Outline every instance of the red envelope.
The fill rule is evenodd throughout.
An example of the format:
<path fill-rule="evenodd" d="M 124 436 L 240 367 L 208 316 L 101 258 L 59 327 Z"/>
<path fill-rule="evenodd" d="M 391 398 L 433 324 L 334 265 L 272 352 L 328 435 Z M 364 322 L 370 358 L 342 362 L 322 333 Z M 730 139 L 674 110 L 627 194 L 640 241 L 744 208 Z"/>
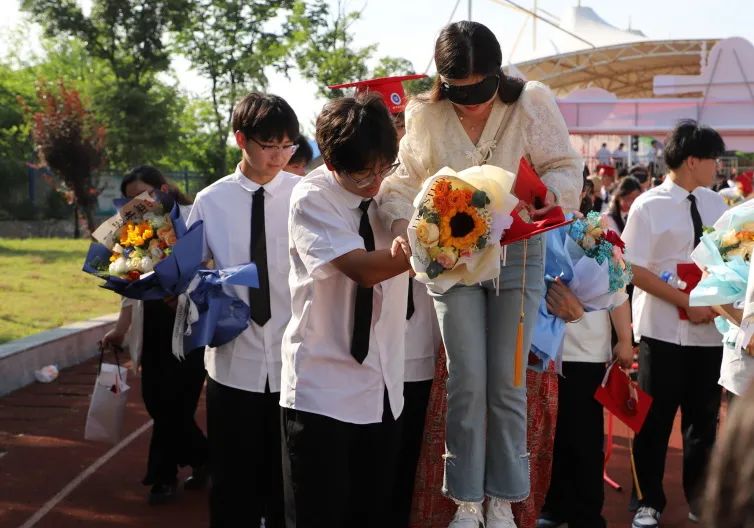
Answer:
<path fill-rule="evenodd" d="M 555 207 L 543 218 L 533 221 L 527 217 L 527 213 L 523 211 L 512 212 L 513 223 L 505 232 L 501 240 L 501 245 L 507 245 L 568 224 L 570 221 L 565 219 L 564 213 L 560 207 Z M 513 189 L 513 194 L 520 200 L 537 208 L 541 207 L 546 197 L 547 189 L 533 168 L 526 159 L 522 156 Z"/>
<path fill-rule="evenodd" d="M 702 271 L 695 263 L 685 263 L 683 264 L 678 264 L 676 273 L 677 273 L 678 278 L 686 282 L 687 286 L 683 291 L 686 293 L 690 293 L 698 284 L 701 280 L 702 276 Z M 679 318 L 682 320 L 688 320 L 688 316 L 685 310 L 681 308 L 678 308 Z"/>
<path fill-rule="evenodd" d="M 635 382 L 630 379 L 627 373 L 612 363 L 608 369 L 602 383 L 595 392 L 594 397 L 601 404 L 611 413 L 637 433 L 641 430 L 652 402 L 652 397 L 637 387 Z"/>

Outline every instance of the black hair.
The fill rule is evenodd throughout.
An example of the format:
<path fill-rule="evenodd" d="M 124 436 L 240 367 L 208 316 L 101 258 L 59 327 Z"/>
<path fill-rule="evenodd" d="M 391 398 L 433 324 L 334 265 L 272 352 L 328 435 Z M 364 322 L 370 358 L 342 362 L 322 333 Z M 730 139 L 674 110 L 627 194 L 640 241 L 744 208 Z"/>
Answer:
<path fill-rule="evenodd" d="M 261 141 L 282 140 L 286 135 L 291 141 L 299 136 L 299 124 L 296 114 L 287 102 L 280 96 L 251 92 L 238 102 L 234 107 L 232 117 L 232 125 L 233 131 L 242 131 L 247 138 L 252 137 Z"/>
<path fill-rule="evenodd" d="M 313 151 L 306 136 L 300 135 L 294 142 L 298 147 L 296 151 L 290 159 L 288 164 L 304 163 L 304 165 L 308 165 L 313 160 Z"/>
<path fill-rule="evenodd" d="M 316 121 L 316 139 L 324 161 L 328 163 L 337 171 L 348 173 L 355 173 L 381 163 L 394 163 L 398 153 L 397 133 L 390 114 L 380 95 L 376 93 L 366 93 L 351 97 L 333 100 L 326 104 Z"/>
<path fill-rule="evenodd" d="M 146 183 L 158 191 L 164 185 L 168 186 L 168 194 L 174 201 L 180 205 L 188 205 L 192 203 L 192 200 L 179 190 L 175 185 L 171 184 L 163 174 L 155 167 L 148 165 L 143 165 L 131 169 L 124 177 L 121 182 L 120 188 L 122 196 L 126 196 L 126 188 L 132 183 L 139 181 Z"/>
<path fill-rule="evenodd" d="M 613 196 L 608 209 L 608 214 L 615 222 L 621 231 L 624 229 L 625 225 L 621 213 L 620 207 L 622 198 L 636 191 L 642 192 L 640 181 L 638 179 L 632 176 L 626 176 L 620 180 L 613 194 Z"/>
<path fill-rule="evenodd" d="M 674 170 L 679 168 L 688 157 L 695 157 L 701 159 L 713 159 L 722 155 L 725 151 L 724 141 L 717 131 L 709 127 L 699 124 L 694 120 L 681 120 L 675 127 L 668 137 L 665 143 L 664 154 L 665 163 L 669 168 Z"/>
<path fill-rule="evenodd" d="M 502 102 L 510 104 L 518 100 L 526 82 L 521 79 L 508 76 L 502 71 L 502 52 L 498 41 L 493 32 L 481 23 L 470 21 L 460 21 L 445 26 L 441 31 L 436 41 L 434 55 L 434 59 L 438 74 L 431 90 L 418 97 L 424 101 L 435 102 L 444 98 L 441 88 L 441 76 L 447 79 L 462 79 L 474 74 L 485 76 L 499 75 L 498 95 Z"/>

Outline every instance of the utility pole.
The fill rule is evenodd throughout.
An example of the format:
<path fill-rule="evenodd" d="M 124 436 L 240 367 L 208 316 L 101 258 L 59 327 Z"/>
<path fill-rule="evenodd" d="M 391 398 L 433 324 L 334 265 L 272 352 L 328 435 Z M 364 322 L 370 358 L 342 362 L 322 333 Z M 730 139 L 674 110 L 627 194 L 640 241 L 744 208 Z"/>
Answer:
<path fill-rule="evenodd" d="M 468 0 L 468 20 L 471 21 L 472 19 L 472 0 Z"/>

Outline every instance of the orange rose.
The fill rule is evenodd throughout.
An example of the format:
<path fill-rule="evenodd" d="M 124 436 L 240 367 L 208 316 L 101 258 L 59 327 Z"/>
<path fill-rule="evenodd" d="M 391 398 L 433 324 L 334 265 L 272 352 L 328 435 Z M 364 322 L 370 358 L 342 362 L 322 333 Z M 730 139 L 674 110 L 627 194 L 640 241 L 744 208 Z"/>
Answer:
<path fill-rule="evenodd" d="M 467 205 L 466 196 L 464 192 L 460 190 L 455 190 L 450 193 L 448 198 L 449 204 L 452 208 L 461 209 Z"/>

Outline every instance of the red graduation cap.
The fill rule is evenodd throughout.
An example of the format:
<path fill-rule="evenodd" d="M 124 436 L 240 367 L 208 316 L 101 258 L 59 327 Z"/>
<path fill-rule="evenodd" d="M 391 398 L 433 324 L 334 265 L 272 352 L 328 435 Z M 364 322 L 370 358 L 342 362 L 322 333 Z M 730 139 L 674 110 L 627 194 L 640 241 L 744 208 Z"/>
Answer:
<path fill-rule="evenodd" d="M 608 369 L 602 383 L 595 392 L 594 398 L 620 420 L 637 433 L 641 430 L 652 402 L 652 397 L 637 387 L 635 382 L 630 379 L 627 373 L 612 363 Z"/>
<path fill-rule="evenodd" d="M 513 223 L 505 232 L 501 240 L 501 245 L 507 245 L 565 225 L 569 223 L 560 207 L 553 207 L 544 218 L 534 221 L 528 219 L 525 210 L 511 212 Z M 547 188 L 541 180 L 534 169 L 526 159 L 522 156 L 513 189 L 513 194 L 520 200 L 539 209 L 546 198 Z"/>
<path fill-rule="evenodd" d="M 386 77 L 328 86 L 329 89 L 356 88 L 356 93 L 371 92 L 376 92 L 380 94 L 388 109 L 393 115 L 405 111 L 406 99 L 402 81 L 420 79 L 428 76 L 423 74 L 413 74 L 404 76 Z"/>
<path fill-rule="evenodd" d="M 615 167 L 605 164 L 600 164 L 595 167 L 595 168 L 597 172 L 600 176 L 604 174 L 608 176 L 615 176 Z"/>

